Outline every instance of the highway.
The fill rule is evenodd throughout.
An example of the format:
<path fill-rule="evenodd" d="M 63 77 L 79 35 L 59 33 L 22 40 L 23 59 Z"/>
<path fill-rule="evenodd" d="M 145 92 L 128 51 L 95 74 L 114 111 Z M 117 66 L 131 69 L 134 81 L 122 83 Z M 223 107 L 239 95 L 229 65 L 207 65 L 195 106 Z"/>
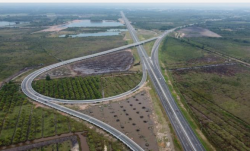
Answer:
<path fill-rule="evenodd" d="M 137 37 L 136 32 L 127 19 L 123 13 L 121 13 L 123 18 L 132 37 L 135 43 L 125 46 L 113 49 L 99 53 L 87 56 L 72 59 L 54 64 L 40 69 L 30 74 L 22 81 L 21 88 L 24 93 L 30 98 L 40 103 L 44 104 L 53 108 L 84 120 L 89 122 L 99 127 L 108 132 L 128 146 L 131 150 L 138 151 L 144 150 L 139 146 L 131 139 L 119 131 L 112 127 L 106 124 L 101 121 L 89 116 L 84 114 L 59 105 L 54 102 L 65 103 L 96 103 L 122 97 L 132 93 L 139 89 L 146 80 L 147 76 L 147 71 L 162 102 L 162 104 L 181 142 L 184 149 L 189 151 L 190 150 L 199 151 L 204 149 L 181 113 L 170 93 L 163 77 L 159 69 L 158 54 L 158 49 L 161 41 L 165 35 L 172 31 L 170 30 L 165 32 L 161 37 L 157 37 L 146 40 L 140 42 Z M 43 73 L 55 68 L 74 62 L 103 55 L 114 52 L 126 49 L 126 48 L 135 47 L 136 46 L 140 57 L 143 70 L 143 77 L 140 83 L 133 89 L 120 95 L 112 97 L 95 100 L 66 100 L 51 98 L 40 94 L 35 91 L 32 87 L 32 81 L 38 76 Z M 156 40 L 152 52 L 152 60 L 146 53 L 144 49 L 141 45 L 152 40 Z"/>
<path fill-rule="evenodd" d="M 70 100 L 62 100 L 48 97 L 40 94 L 35 91 L 32 87 L 32 82 L 35 78 L 41 74 L 50 70 L 67 64 L 85 59 L 91 58 L 122 50 L 132 47 L 140 45 L 153 40 L 157 39 L 157 36 L 156 38 L 152 38 L 144 41 L 138 42 L 128 45 L 117 48 L 87 56 L 72 59 L 54 64 L 40 69 L 30 74 L 22 81 L 21 88 L 24 94 L 28 96 L 31 99 L 45 105 L 55 109 L 59 111 L 63 112 L 81 119 L 93 124 L 111 134 L 130 148 L 131 150 L 136 151 L 143 151 L 143 149 L 132 140 L 121 132 L 105 123 L 99 120 L 82 113 L 73 110 L 57 104 L 53 102 L 68 103 L 95 103 L 105 101 L 112 99 L 116 99 L 132 93 L 139 89 L 146 80 L 147 76 L 146 71 L 143 64 L 143 77 L 141 81 L 136 87 L 129 91 L 117 96 L 95 100 L 80 100 L 82 101 L 76 100 L 78 101 Z M 61 101 L 66 101 L 64 102 L 59 102 Z"/>
<path fill-rule="evenodd" d="M 52 69 L 57 68 L 61 66 L 75 62 L 82 60 L 91 58 L 119 51 L 129 48 L 137 46 L 154 40 L 158 38 L 159 37 L 155 37 L 144 41 L 138 42 L 128 45 L 116 48 L 102 52 L 93 54 L 91 55 L 81 57 L 72 59 L 54 64 L 51 65 L 40 69 L 28 75 L 22 82 L 23 85 L 26 85 L 25 89 L 26 88 L 28 88 L 32 93 L 34 95 L 37 97 L 44 98 L 51 102 L 60 103 L 72 104 L 75 103 L 97 103 L 112 100 L 120 98 L 133 93 L 143 86 L 147 78 L 147 73 L 143 65 L 143 75 L 142 79 L 138 85 L 132 89 L 128 91 L 118 95 L 106 98 L 97 99 L 91 100 L 71 100 L 59 99 L 46 96 L 43 95 L 35 91 L 32 87 L 32 83 L 34 79 L 43 73 L 44 73 Z"/>
<path fill-rule="evenodd" d="M 196 136 L 183 116 L 179 109 L 168 88 L 168 87 L 159 67 L 158 56 L 158 50 L 160 43 L 164 37 L 166 35 L 176 29 L 172 29 L 165 32 L 164 33 L 155 43 L 152 50 L 152 59 L 149 57 L 144 49 L 141 45 L 137 46 L 138 54 L 139 52 L 140 57 L 145 65 L 145 67 L 147 70 L 151 80 L 160 99 L 162 103 L 163 108 L 164 108 L 166 113 L 169 118 L 172 125 L 182 145 L 184 150 L 189 151 L 201 151 L 205 150 L 201 143 Z M 121 12 L 121 14 L 134 41 L 134 42 L 138 42 L 139 41 L 135 30 L 125 16 L 123 12 Z"/>
<path fill-rule="evenodd" d="M 142 151 L 144 150 L 131 139 L 125 135 L 121 132 L 112 127 L 105 123 L 99 120 L 87 115 L 73 110 L 57 104 L 49 101 L 45 98 L 35 96 L 30 90 L 26 88 L 26 86 L 22 84 L 21 86 L 24 93 L 25 94 L 30 98 L 40 103 L 55 109 L 57 110 L 73 116 L 79 118 L 88 122 L 102 129 L 111 134 L 126 145 L 132 150 L 137 151 Z"/>

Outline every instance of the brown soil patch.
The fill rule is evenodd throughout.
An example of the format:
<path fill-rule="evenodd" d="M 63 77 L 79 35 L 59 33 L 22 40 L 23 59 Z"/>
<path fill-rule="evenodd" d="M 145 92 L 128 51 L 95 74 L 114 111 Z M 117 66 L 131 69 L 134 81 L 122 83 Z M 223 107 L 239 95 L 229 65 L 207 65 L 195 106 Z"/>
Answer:
<path fill-rule="evenodd" d="M 80 110 L 83 110 L 87 108 L 89 106 L 87 105 L 78 105 Z"/>
<path fill-rule="evenodd" d="M 226 60 L 224 58 L 210 54 L 207 55 L 203 57 L 192 59 L 187 62 L 189 64 L 195 64 L 199 63 L 199 64 L 203 63 L 204 65 L 204 63 L 209 64 L 213 64 L 224 63 Z"/>
<path fill-rule="evenodd" d="M 205 68 L 194 69 L 190 69 L 195 72 L 201 72 L 215 74 L 222 76 L 235 76 L 235 74 L 246 72 L 243 68 L 239 68 L 237 64 L 232 64 L 234 65 L 229 65 L 213 66 Z M 173 74 L 179 75 L 180 74 L 185 74 L 191 71 L 189 70 L 179 70 L 177 71 L 173 71 Z"/>
<path fill-rule="evenodd" d="M 221 37 L 221 36 L 207 29 L 199 27 L 186 27 L 188 28 L 184 28 L 178 31 L 179 34 L 180 32 L 180 35 L 178 36 L 183 37 Z"/>
<path fill-rule="evenodd" d="M 58 25 L 50 26 L 46 29 L 39 31 L 33 33 L 49 32 L 58 32 L 67 28 L 65 25 L 72 23 L 79 22 L 82 20 L 72 20 L 74 21 L 70 21 L 64 24 Z"/>
<path fill-rule="evenodd" d="M 34 108 L 42 107 L 43 108 L 48 108 L 48 107 L 35 101 L 30 101 L 36 106 Z"/>
<path fill-rule="evenodd" d="M 132 67 L 134 60 L 133 55 L 130 49 L 127 50 L 97 57 L 84 60 L 80 61 L 51 70 L 50 71 L 39 76 L 40 79 L 45 78 L 48 73 L 52 78 L 58 78 L 76 76 L 84 76 L 88 75 L 101 74 L 113 72 L 120 72 L 127 71 Z"/>
<path fill-rule="evenodd" d="M 125 24 L 124 20 L 121 18 L 117 19 L 121 22 L 119 23 Z"/>
<path fill-rule="evenodd" d="M 141 91 L 143 92 L 138 93 L 132 97 L 128 98 L 128 99 L 117 102 L 109 102 L 104 104 L 100 104 L 91 106 L 84 110 L 79 111 L 87 114 L 96 118 L 116 128 L 131 138 L 142 147 L 146 150 L 158 150 L 158 144 L 156 139 L 154 123 L 151 116 L 152 114 L 152 103 L 146 91 Z"/>

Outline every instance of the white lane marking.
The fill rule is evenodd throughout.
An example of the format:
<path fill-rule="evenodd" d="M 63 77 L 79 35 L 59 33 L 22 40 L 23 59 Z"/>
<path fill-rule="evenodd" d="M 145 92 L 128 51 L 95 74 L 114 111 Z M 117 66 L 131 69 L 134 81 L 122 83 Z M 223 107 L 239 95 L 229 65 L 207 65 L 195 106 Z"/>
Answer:
<path fill-rule="evenodd" d="M 155 78 L 160 88 L 163 93 L 164 96 L 173 112 L 178 122 L 181 127 L 181 128 L 186 136 L 192 147 L 195 151 L 196 151 L 196 150 L 188 135 L 179 119 L 176 113 L 175 112 L 175 111 L 172 106 L 170 102 L 169 101 L 169 100 L 166 95 L 165 92 L 162 87 L 159 81 L 158 80 L 158 79 L 151 67 L 151 64 L 149 64 L 147 59 L 145 59 L 151 70 L 153 74 L 153 75 Z M 144 58 L 145 57 L 147 56 L 144 54 L 145 52 L 142 50 L 141 45 L 138 46 L 140 47 L 142 54 L 143 52 Z M 137 40 L 135 37 L 134 33 L 132 32 L 131 32 L 133 36 L 133 38 L 135 38 Z"/>
<path fill-rule="evenodd" d="M 152 49 L 152 56 L 150 56 L 158 60 L 158 55 L 157 58 L 155 57 L 154 56 L 157 51 L 158 54 L 158 48 L 159 50 L 160 43 L 158 43 L 158 47 L 156 49 Z M 162 74 L 162 73 L 159 68 L 159 66 L 158 62 L 156 63 L 157 64 L 158 64 L 157 66 L 156 64 L 156 66 L 159 73 L 160 73 L 161 77 L 163 77 L 164 81 L 166 82 L 166 81 L 163 75 Z M 172 33 L 170 32 L 174 31 L 174 29 L 172 30 L 168 30 L 170 31 L 166 33 L 167 34 L 163 36 L 165 36 L 169 33 Z M 191 131 L 192 131 L 190 127 L 186 125 L 185 127 Z M 197 136 L 192 133 L 190 134 L 194 137 L 195 137 Z M 199 148 L 202 148 L 202 145 L 200 144 L 197 145 L 201 147 Z M 191 137 L 190 139 L 192 139 Z"/>

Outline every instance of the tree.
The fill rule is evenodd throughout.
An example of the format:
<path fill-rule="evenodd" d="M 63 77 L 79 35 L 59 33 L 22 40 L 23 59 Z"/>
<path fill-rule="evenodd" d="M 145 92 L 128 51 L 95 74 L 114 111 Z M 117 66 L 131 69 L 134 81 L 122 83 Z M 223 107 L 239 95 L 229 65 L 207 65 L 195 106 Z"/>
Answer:
<path fill-rule="evenodd" d="M 202 49 L 204 49 L 204 43 L 201 48 Z"/>
<path fill-rule="evenodd" d="M 46 78 L 47 81 L 51 80 L 49 73 L 48 75 L 47 73 Z"/>

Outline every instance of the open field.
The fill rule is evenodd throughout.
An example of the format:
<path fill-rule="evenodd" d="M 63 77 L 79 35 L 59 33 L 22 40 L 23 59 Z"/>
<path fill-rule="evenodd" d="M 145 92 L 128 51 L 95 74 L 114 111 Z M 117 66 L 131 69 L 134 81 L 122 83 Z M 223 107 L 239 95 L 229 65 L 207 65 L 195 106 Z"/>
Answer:
<path fill-rule="evenodd" d="M 149 30 L 141 29 L 137 29 L 137 33 L 138 37 L 141 41 L 144 40 L 159 36 L 163 33 L 159 30 Z"/>
<path fill-rule="evenodd" d="M 247 40 L 244 42 L 249 42 L 250 38 L 249 36 L 250 34 L 250 26 L 249 28 L 250 23 L 249 22 L 250 18 L 246 16 L 250 16 L 249 15 L 243 16 L 245 15 L 238 15 L 238 17 L 232 17 L 216 21 L 208 21 L 205 23 L 199 24 L 198 26 L 210 29 L 212 31 L 226 38 L 242 40 Z"/>
<path fill-rule="evenodd" d="M 160 55 L 160 60 L 165 64 L 167 64 L 166 68 L 170 69 L 177 68 L 182 68 L 195 66 L 199 66 L 217 64 L 225 63 L 229 62 L 225 59 L 217 56 L 211 53 L 205 51 L 200 48 L 194 46 L 189 44 L 182 40 L 169 37 L 167 37 L 164 41 L 162 47 L 162 52 Z"/>
<path fill-rule="evenodd" d="M 128 73 L 126 74 L 114 74 L 98 76 L 80 77 L 64 78 L 60 79 L 44 80 L 40 80 L 34 81 L 33 86 L 36 91 L 47 96 L 64 99 L 82 100 L 87 99 L 98 99 L 103 97 L 107 97 L 117 95 L 127 91 L 133 88 L 137 85 L 138 85 L 141 80 L 142 73 Z"/>
<path fill-rule="evenodd" d="M 193 113 L 199 122 L 201 127 L 215 145 L 219 148 L 235 150 L 250 150 L 250 146 L 249 142 L 250 138 L 250 120 L 248 114 L 250 110 L 249 102 L 247 101 L 249 97 L 248 92 L 249 88 L 248 83 L 250 79 L 249 74 L 250 70 L 248 68 L 237 65 L 231 66 L 214 67 L 203 69 L 183 71 L 174 71 L 173 76 L 180 91 L 183 95 Z"/>
<path fill-rule="evenodd" d="M 151 109 L 151 104 L 149 100 L 145 94 L 145 92 L 142 92 L 130 98 L 129 99 L 117 102 L 110 103 L 99 106 L 96 106 L 90 107 L 82 111 L 84 113 L 92 116 L 98 119 L 103 121 L 108 124 L 116 128 L 130 137 L 133 138 L 134 141 L 147 150 L 158 150 L 158 148 L 155 135 L 154 134 L 154 124 L 152 120 L 151 121 L 150 116 L 152 113 Z"/>
<path fill-rule="evenodd" d="M 201 130 L 215 147 L 220 150 L 250 150 L 250 146 L 249 142 L 250 138 L 250 120 L 247 115 L 250 110 L 248 101 L 249 96 L 248 92 L 249 88 L 248 84 L 250 79 L 249 75 L 250 69 L 244 66 L 236 64 L 226 65 L 227 60 L 218 56 L 209 53 L 194 45 L 189 44 L 187 38 L 185 42 L 179 40 L 170 38 L 167 38 L 162 46 L 162 50 L 160 53 L 161 62 L 164 64 L 163 69 L 170 69 L 175 68 L 175 70 L 168 70 L 167 72 L 171 78 L 167 79 L 172 81 L 173 87 L 179 98 L 186 107 L 186 109 L 191 115 Z M 187 64 L 185 69 L 180 69 L 183 64 Z M 195 60 L 195 64 L 190 64 L 190 60 Z M 200 41 L 203 40 L 205 44 L 205 38 L 199 38 Z M 198 66 L 196 65 L 200 65 L 199 68 L 193 68 Z M 210 59 L 212 55 L 214 59 Z M 219 64 L 219 66 L 211 66 Z M 163 46 L 168 44 L 168 47 Z M 206 58 L 210 55 L 209 59 Z"/>
<path fill-rule="evenodd" d="M 38 29 L 23 29 L 21 30 L 17 28 L 0 28 L 0 43 L 1 47 L 0 52 L 0 81 L 14 74 L 27 67 L 37 67 L 43 65 L 48 65 L 63 60 L 69 59 L 94 53 L 125 45 L 125 41 L 124 41 L 122 36 L 99 37 L 71 38 L 52 38 L 46 37 L 46 34 L 30 34 Z"/>
<path fill-rule="evenodd" d="M 104 145 L 99 145 L 100 143 L 103 144 L 104 142 L 111 145 L 110 147 L 114 149 L 120 149 L 124 147 L 118 142 L 112 142 L 109 138 L 105 137 L 101 134 L 97 133 L 94 129 L 91 129 L 82 122 L 69 117 L 62 114 L 51 109 L 41 107 L 37 104 L 35 105 L 29 102 L 25 96 L 19 91 L 19 87 L 16 83 L 11 83 L 5 85 L 0 91 L 0 102 L 1 106 L 0 111 L 0 145 L 1 147 L 22 142 L 30 141 L 41 138 L 58 135 L 65 133 L 82 131 L 86 131 L 88 133 L 87 138 L 88 145 L 92 147 L 92 150 L 103 150 Z"/>
<path fill-rule="evenodd" d="M 94 117 L 116 128 L 131 138 L 142 147 L 146 150 L 158 150 L 163 151 L 174 148 L 173 146 L 170 133 L 167 125 L 163 125 L 165 122 L 158 123 L 158 113 L 156 114 L 155 112 L 160 112 L 154 110 L 153 105 L 154 107 L 151 97 L 149 97 L 149 93 L 145 90 L 144 90 L 126 99 L 119 101 L 115 101 L 107 102 L 96 105 L 90 105 L 84 108 L 78 106 L 74 107 L 76 111 L 77 110 L 84 113 Z"/>
<path fill-rule="evenodd" d="M 222 38 L 191 38 L 187 41 L 187 39 L 184 39 L 185 41 L 186 42 L 191 44 L 191 45 L 195 45 L 200 47 L 204 47 L 205 50 L 213 51 L 221 53 L 223 55 L 232 57 L 249 63 L 250 61 L 250 43 L 242 41 L 242 40 Z"/>

